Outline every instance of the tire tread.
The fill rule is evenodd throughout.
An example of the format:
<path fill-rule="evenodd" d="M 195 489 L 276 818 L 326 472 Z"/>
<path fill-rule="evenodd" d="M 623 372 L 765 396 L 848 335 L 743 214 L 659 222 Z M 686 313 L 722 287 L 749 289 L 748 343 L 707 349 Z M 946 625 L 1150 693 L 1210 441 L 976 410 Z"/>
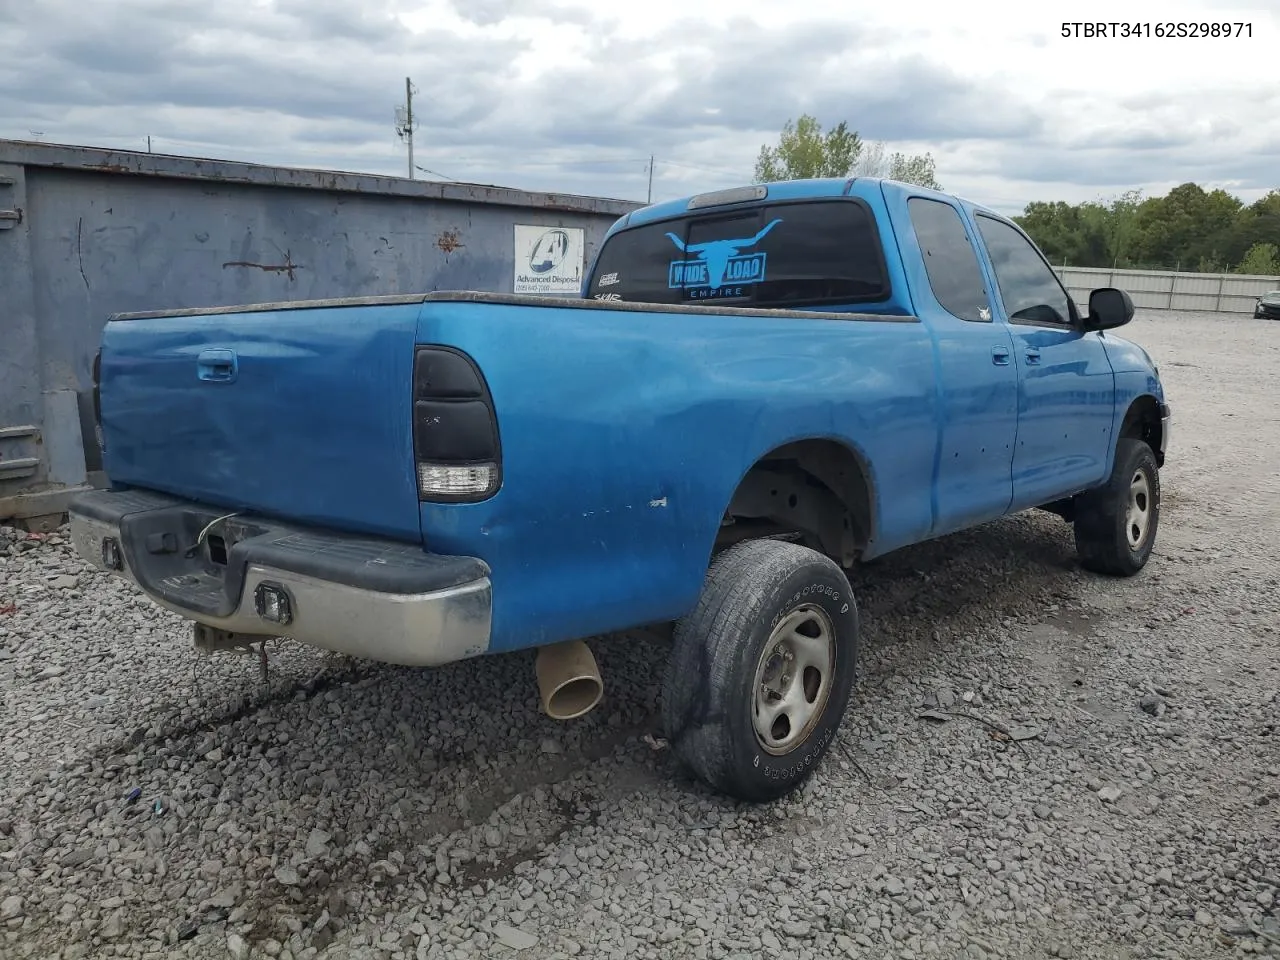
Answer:
<path fill-rule="evenodd" d="M 748 644 L 743 643 L 758 619 L 774 610 L 781 599 L 778 592 L 797 571 L 819 565 L 836 574 L 847 590 L 847 581 L 834 561 L 806 547 L 784 541 L 756 540 L 741 542 L 719 554 L 709 568 L 701 595 L 693 611 L 677 623 L 664 683 L 662 710 L 663 729 L 676 755 L 712 788 L 743 799 L 770 800 L 777 794 L 737 777 L 725 714 L 725 696 L 744 669 L 754 671 L 756 663 L 743 664 L 749 655 Z M 856 657 L 857 609 L 850 590 L 849 599 L 853 620 L 852 649 L 837 655 Z M 833 690 L 831 704 L 836 707 L 837 690 Z M 838 703 L 841 714 L 846 703 Z"/>
<path fill-rule="evenodd" d="M 1077 496 L 1074 535 L 1078 555 L 1084 568 L 1096 573 L 1117 576 L 1133 576 L 1145 566 L 1158 532 L 1160 509 L 1160 487 L 1158 469 L 1153 451 L 1144 441 L 1122 437 L 1118 442 L 1112 472 L 1105 485 Z M 1134 471 L 1145 464 L 1152 481 L 1152 519 L 1147 546 L 1136 556 L 1129 546 L 1124 531 L 1124 514 L 1129 480 Z"/>

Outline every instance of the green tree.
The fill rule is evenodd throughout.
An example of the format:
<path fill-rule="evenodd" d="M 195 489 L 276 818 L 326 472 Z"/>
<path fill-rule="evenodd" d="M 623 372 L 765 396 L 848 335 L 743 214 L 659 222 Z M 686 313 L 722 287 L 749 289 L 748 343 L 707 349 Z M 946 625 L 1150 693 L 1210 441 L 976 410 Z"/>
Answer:
<path fill-rule="evenodd" d="M 941 190 L 941 185 L 936 178 L 936 168 L 934 159 L 930 153 L 918 155 L 906 155 L 896 151 L 891 157 L 889 178 L 901 182 L 914 184 L 924 187 Z"/>
<path fill-rule="evenodd" d="M 1276 244 L 1261 242 L 1253 245 L 1247 252 L 1245 256 L 1236 269 L 1236 273 L 1266 276 L 1280 276 L 1280 248 Z"/>
<path fill-rule="evenodd" d="M 1102 205 L 1105 211 L 1104 219 L 1104 229 L 1107 245 L 1107 255 L 1113 268 L 1128 265 L 1136 233 L 1136 215 L 1142 200 L 1141 190 L 1128 190 L 1109 204 Z M 1091 266 L 1102 266 L 1107 264 L 1102 263 Z"/>
<path fill-rule="evenodd" d="M 1238 218 L 1232 234 L 1232 242 L 1229 257 L 1230 262 L 1240 262 L 1255 245 L 1268 243 L 1280 246 L 1280 191 L 1273 190 L 1266 195 L 1242 211 Z"/>
<path fill-rule="evenodd" d="M 844 121 L 824 134 L 820 123 L 812 116 L 804 114 L 796 122 L 786 122 L 776 147 L 762 146 L 755 166 L 755 182 L 760 183 L 799 179 L 848 176 L 857 162 L 862 146 L 859 136 Z"/>
<path fill-rule="evenodd" d="M 1167 267 L 1180 265 L 1191 271 L 1201 259 L 1218 260 L 1229 243 L 1231 231 L 1243 206 L 1240 200 L 1220 189 L 1208 192 L 1195 183 L 1185 183 L 1174 188 L 1164 197 L 1147 199 L 1138 207 L 1136 218 L 1138 233 L 1135 253 L 1138 259 L 1148 264 Z"/>
<path fill-rule="evenodd" d="M 1016 219 L 1053 262 L 1086 267 L 1110 267 L 1220 272 L 1236 269 L 1247 256 L 1254 265 L 1267 264 L 1265 253 L 1255 252 L 1259 245 L 1280 246 L 1280 191 L 1274 190 L 1248 207 L 1223 189 L 1207 190 L 1192 182 L 1176 187 L 1164 196 L 1144 197 L 1134 189 L 1108 202 L 1102 199 L 1076 204 L 1040 201 L 1030 203 Z"/>
<path fill-rule="evenodd" d="M 755 167 L 755 182 L 763 183 L 794 179 L 858 176 L 885 177 L 937 189 L 941 188 L 936 178 L 936 163 L 931 154 L 914 155 L 897 152 L 887 155 L 885 143 L 865 141 L 843 121 L 826 132 L 815 117 L 804 113 L 798 120 L 786 123 L 776 146 L 762 146 Z"/>
<path fill-rule="evenodd" d="M 1029 234 L 1049 260 L 1056 265 L 1095 266 L 1105 262 L 1107 255 L 1107 243 L 1104 220 L 1105 209 L 1094 205 L 1083 204 L 1074 206 L 1061 201 L 1053 202 L 1033 202 L 1026 207 L 1023 215 L 1013 218 Z"/>

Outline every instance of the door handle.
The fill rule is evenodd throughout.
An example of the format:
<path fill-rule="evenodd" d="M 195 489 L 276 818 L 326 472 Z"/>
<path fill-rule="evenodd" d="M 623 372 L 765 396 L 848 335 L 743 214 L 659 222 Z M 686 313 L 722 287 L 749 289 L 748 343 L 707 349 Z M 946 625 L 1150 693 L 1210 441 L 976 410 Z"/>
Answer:
<path fill-rule="evenodd" d="M 238 371 L 238 360 L 234 350 L 222 348 L 208 348 L 201 351 L 197 359 L 197 375 L 200 380 L 210 382 L 229 382 L 234 380 Z"/>
<path fill-rule="evenodd" d="M 1010 351 L 1007 347 L 999 346 L 993 346 L 991 352 L 993 365 L 1009 365 Z"/>
<path fill-rule="evenodd" d="M 1041 354 L 1039 350 L 1034 348 L 1029 348 L 1026 352 L 1026 359 L 1028 363 L 1033 365 L 1039 363 L 1041 358 Z"/>

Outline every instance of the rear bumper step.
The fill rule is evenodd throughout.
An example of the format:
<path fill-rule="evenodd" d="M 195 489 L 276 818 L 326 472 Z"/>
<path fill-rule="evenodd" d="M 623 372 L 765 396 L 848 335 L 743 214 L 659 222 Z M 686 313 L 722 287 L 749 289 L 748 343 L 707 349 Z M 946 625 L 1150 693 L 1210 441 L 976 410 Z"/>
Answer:
<path fill-rule="evenodd" d="M 159 605 L 190 620 L 246 638 L 284 636 L 315 647 L 378 661 L 432 667 L 485 653 L 489 645 L 492 594 L 488 565 L 476 558 L 432 555 L 415 545 L 331 531 L 316 531 L 250 515 L 225 516 L 227 511 L 146 491 L 90 491 L 68 505 L 74 547 L 87 562 L 131 581 Z"/>

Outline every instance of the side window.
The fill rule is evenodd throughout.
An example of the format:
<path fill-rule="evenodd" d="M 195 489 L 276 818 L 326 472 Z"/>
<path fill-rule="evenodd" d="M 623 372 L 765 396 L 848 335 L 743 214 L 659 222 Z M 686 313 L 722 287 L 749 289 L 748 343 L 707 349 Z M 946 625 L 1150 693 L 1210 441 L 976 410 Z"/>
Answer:
<path fill-rule="evenodd" d="M 1005 223 L 982 215 L 977 215 L 979 230 L 990 257 L 1004 306 L 1010 320 L 1036 324 L 1069 325 L 1072 319 L 1067 294 L 1057 277 L 1032 244 L 1018 231 Z"/>
<path fill-rule="evenodd" d="M 908 200 L 908 211 L 923 257 L 930 286 L 939 303 L 952 315 L 967 321 L 991 321 L 990 306 L 977 257 L 958 212 L 949 204 L 936 200 L 916 197 Z"/>

